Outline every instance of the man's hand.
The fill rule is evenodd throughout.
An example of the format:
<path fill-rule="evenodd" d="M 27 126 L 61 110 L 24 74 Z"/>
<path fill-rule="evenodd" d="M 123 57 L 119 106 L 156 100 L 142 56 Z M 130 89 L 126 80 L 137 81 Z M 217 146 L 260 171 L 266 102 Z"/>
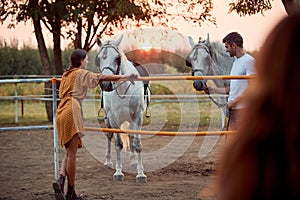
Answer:
<path fill-rule="evenodd" d="M 207 94 L 211 94 L 216 93 L 215 88 L 207 86 L 205 89 L 205 91 Z"/>
<path fill-rule="evenodd" d="M 233 103 L 232 102 L 228 102 L 226 105 L 227 110 L 231 110 L 231 109 L 233 105 L 232 106 Z"/>

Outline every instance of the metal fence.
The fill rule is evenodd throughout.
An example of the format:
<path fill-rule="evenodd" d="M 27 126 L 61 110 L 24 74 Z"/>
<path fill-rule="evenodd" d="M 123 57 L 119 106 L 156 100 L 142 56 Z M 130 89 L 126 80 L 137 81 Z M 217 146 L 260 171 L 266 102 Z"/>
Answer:
<path fill-rule="evenodd" d="M 15 84 L 15 89 L 14 96 L 0 96 L 0 100 L 13 100 L 15 104 L 15 122 L 18 123 L 18 105 L 19 101 L 24 100 L 52 101 L 53 115 L 53 125 L 31 126 L 4 127 L 0 127 L 0 131 L 30 130 L 35 129 L 53 129 L 54 143 L 54 168 L 55 178 L 59 177 L 59 170 L 58 139 L 56 125 L 56 116 L 57 102 L 58 100 L 56 90 L 56 82 L 60 81 L 60 77 L 45 77 L 31 78 L 21 79 L 17 79 L 14 75 L 13 79 L 1 79 L 0 84 Z M 20 83 L 45 83 L 50 81 L 52 84 L 51 91 L 52 89 L 52 94 L 47 96 L 44 95 L 40 96 L 19 96 L 17 86 Z M 187 76 L 156 76 L 151 77 L 141 77 L 140 80 L 149 80 L 153 81 L 158 80 L 196 80 L 221 79 L 241 79 L 245 78 L 247 79 L 250 77 L 242 76 L 234 76 L 236 77 L 222 76 L 197 77 Z M 197 95 L 199 96 L 191 95 L 183 95 L 179 98 L 172 95 L 155 95 L 151 97 L 151 102 L 176 102 L 183 101 L 194 102 L 198 102 L 200 97 L 201 98 L 205 97 L 207 99 L 204 101 L 209 101 L 206 95 Z M 98 99 L 88 98 L 88 100 L 101 101 Z M 213 95 L 216 97 L 220 97 L 220 95 Z"/>

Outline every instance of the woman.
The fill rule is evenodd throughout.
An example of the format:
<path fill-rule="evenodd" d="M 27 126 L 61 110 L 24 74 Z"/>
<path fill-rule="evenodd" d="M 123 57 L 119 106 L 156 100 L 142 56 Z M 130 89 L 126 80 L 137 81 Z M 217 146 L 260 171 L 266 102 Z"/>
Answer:
<path fill-rule="evenodd" d="M 84 136 L 84 129 L 81 108 L 81 104 L 87 93 L 87 88 L 95 88 L 100 82 L 109 80 L 113 81 L 117 81 L 122 78 L 133 80 L 138 76 L 133 74 L 129 76 L 117 75 L 106 75 L 90 72 L 86 69 L 88 62 L 88 57 L 85 51 L 80 49 L 75 49 L 71 55 L 71 67 L 67 70 L 63 74 L 59 90 L 59 97 L 61 101 L 59 104 L 56 115 L 57 119 L 57 127 L 60 144 L 65 147 L 66 151 L 65 157 L 62 161 L 59 179 L 52 184 L 55 192 L 55 196 L 57 200 L 78 200 L 82 198 L 76 194 L 75 189 L 76 159 L 77 149 L 83 146 L 80 138 Z M 67 193 L 64 197 L 64 184 L 66 175 L 68 179 Z"/>
<path fill-rule="evenodd" d="M 245 200 L 256 199 L 300 199 L 300 106 L 299 102 L 300 94 L 300 13 L 299 12 L 283 19 L 274 29 L 267 38 L 257 59 L 256 63 L 257 77 L 253 86 L 248 89 L 245 101 L 249 105 L 249 109 L 243 115 L 244 122 L 239 130 L 233 142 L 228 148 L 225 154 L 220 171 L 220 181 L 218 194 L 221 200 L 228 200 L 241 199 Z"/>

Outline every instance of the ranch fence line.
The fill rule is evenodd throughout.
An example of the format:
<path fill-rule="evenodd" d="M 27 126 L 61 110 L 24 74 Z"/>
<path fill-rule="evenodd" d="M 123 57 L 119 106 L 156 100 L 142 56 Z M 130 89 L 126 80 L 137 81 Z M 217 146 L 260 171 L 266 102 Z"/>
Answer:
<path fill-rule="evenodd" d="M 52 121 L 53 125 L 37 126 L 28 126 L 6 127 L 0 127 L 0 132 L 3 131 L 29 130 L 38 129 L 53 129 L 54 145 L 54 171 L 55 179 L 57 179 L 59 175 L 59 156 L 58 154 L 59 150 L 57 130 L 56 123 L 56 116 L 57 102 L 58 100 L 56 90 L 56 83 L 62 80 L 60 77 L 54 77 L 52 78 L 45 78 L 23 79 L 6 79 L 0 80 L 0 84 L 15 84 L 15 96 L 11 96 L 6 98 L 1 98 L 0 100 L 6 100 L 10 99 L 15 101 L 15 109 L 16 116 L 15 121 L 18 122 L 18 101 L 23 99 L 29 100 L 52 101 L 53 113 L 53 119 Z M 99 128 L 89 127 L 85 127 L 85 131 L 108 132 L 113 132 L 127 134 L 129 133 L 134 134 L 141 134 L 156 135 L 163 136 L 161 135 L 174 136 L 187 136 L 191 135 L 195 136 L 214 135 L 223 135 L 232 134 L 232 131 L 221 131 L 189 132 L 173 132 L 151 131 L 124 130 L 118 129 Z M 32 97 L 18 96 L 17 89 L 17 83 L 44 83 L 47 82 L 52 82 L 52 96 L 43 97 Z M 143 80 L 152 81 L 160 81 L 183 80 L 214 80 L 219 79 L 223 80 L 234 79 L 248 79 L 253 77 L 245 76 L 152 76 L 148 77 L 141 77 L 137 78 L 137 81 L 145 81 Z M 125 78 L 120 80 L 126 80 Z"/>
<path fill-rule="evenodd" d="M 7 75 L 1 75 L 0 78 L 6 77 L 11 79 L 0 79 L 0 84 L 15 84 L 14 96 L 0 96 L 0 100 L 11 100 L 15 101 L 15 123 L 18 123 L 19 111 L 19 107 L 18 103 L 21 102 L 21 110 L 22 116 L 24 115 L 23 100 L 43 101 L 53 101 L 53 95 L 18 95 L 18 88 L 17 83 L 37 83 L 50 82 L 54 77 L 57 81 L 61 81 L 61 76 L 57 76 L 53 77 L 38 75 L 19 75 L 15 76 Z M 206 95 L 175 95 L 177 96 L 171 95 L 151 95 L 151 103 L 161 103 L 184 102 L 200 102 L 209 101 Z M 169 80 L 168 76 L 164 75 L 155 75 L 151 77 L 147 77 L 147 79 L 156 80 Z M 183 76 L 175 74 L 169 77 L 174 77 L 170 80 L 186 80 L 181 78 L 190 76 Z M 95 99 L 94 96 L 87 96 L 86 101 L 102 101 L 99 99 Z M 211 94 L 211 97 L 215 98 L 224 96 L 228 96 L 226 95 Z M 15 129 L 13 126 L 10 130 Z M 146 78 L 141 78 L 144 79 Z M 125 96 L 127 95 L 122 95 Z M 0 130 L 1 132 L 1 127 Z"/>

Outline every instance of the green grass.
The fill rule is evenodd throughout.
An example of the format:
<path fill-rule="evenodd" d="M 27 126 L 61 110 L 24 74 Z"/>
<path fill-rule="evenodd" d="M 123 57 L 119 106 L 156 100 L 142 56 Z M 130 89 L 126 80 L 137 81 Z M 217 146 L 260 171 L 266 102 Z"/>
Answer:
<path fill-rule="evenodd" d="M 22 108 L 21 103 L 19 100 L 18 107 L 18 123 L 21 124 L 28 124 L 33 123 L 37 124 L 41 123 L 45 123 L 48 121 L 47 118 L 45 107 L 45 103 L 43 102 L 29 101 L 24 101 L 23 110 L 23 117 L 22 114 Z M 0 126 L 6 124 L 14 124 L 15 122 L 15 102 L 13 101 L 0 101 L 0 113 L 1 111 L 0 118 Z"/>

